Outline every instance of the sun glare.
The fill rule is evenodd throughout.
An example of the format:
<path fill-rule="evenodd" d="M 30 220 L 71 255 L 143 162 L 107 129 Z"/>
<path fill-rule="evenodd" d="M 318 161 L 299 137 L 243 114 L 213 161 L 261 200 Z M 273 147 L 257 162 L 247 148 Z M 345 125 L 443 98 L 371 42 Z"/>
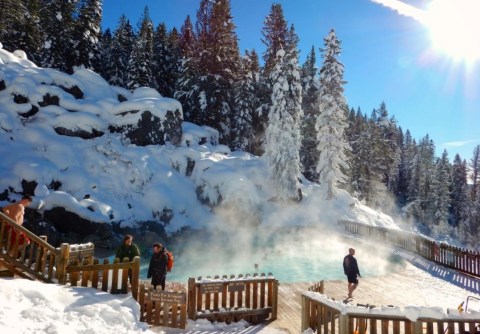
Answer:
<path fill-rule="evenodd" d="M 433 0 L 430 4 L 427 11 L 425 20 L 430 32 L 434 48 L 449 55 L 456 60 L 462 60 L 471 63 L 480 60 L 480 20 L 478 16 L 480 12 L 480 0 Z"/>

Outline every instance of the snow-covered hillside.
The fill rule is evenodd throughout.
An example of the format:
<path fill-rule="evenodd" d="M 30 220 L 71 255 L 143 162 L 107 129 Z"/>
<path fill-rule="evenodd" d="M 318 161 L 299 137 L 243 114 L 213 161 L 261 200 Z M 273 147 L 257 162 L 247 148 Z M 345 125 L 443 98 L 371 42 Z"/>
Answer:
<path fill-rule="evenodd" d="M 390 217 L 363 206 L 345 192 L 340 192 L 336 199 L 327 202 L 320 186 L 303 180 L 304 201 L 289 204 L 270 201 L 275 195 L 269 185 L 268 172 L 264 159 L 245 152 L 231 152 L 227 147 L 217 144 L 218 133 L 214 129 L 181 122 L 181 139 L 173 143 L 162 120 L 168 112 L 174 111 L 181 121 L 181 107 L 178 101 L 160 96 L 156 91 L 143 87 L 132 92 L 108 85 L 99 75 L 81 68 L 71 75 L 39 67 L 27 60 L 22 52 L 10 53 L 0 48 L 0 181 L 1 205 L 19 198 L 28 185 L 35 184 L 33 206 L 41 213 L 56 207 L 62 207 L 89 221 L 100 223 L 118 223 L 122 226 L 136 226 L 137 222 L 154 221 L 165 226 L 166 232 L 173 232 L 185 226 L 196 228 L 224 225 L 252 225 L 277 226 L 333 224 L 340 219 L 348 219 L 397 228 Z M 126 124 L 135 127 L 146 110 L 152 118 L 158 118 L 165 144 L 135 145 L 125 131 L 112 131 Z M 44 103 L 53 97 L 54 103 Z M 83 93 L 79 98 L 77 88 Z"/>

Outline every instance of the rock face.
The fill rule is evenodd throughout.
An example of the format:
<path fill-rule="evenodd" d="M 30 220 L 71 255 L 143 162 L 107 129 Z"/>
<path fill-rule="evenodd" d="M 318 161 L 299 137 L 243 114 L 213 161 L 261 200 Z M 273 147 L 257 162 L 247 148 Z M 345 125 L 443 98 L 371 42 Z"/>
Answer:
<path fill-rule="evenodd" d="M 121 117 L 126 117 L 126 118 L 132 114 L 140 113 L 140 117 L 133 119 L 138 120 L 133 124 L 127 124 L 120 126 L 110 126 L 109 129 L 111 133 L 123 133 L 126 137 L 130 139 L 131 143 L 138 146 L 157 145 L 163 145 L 167 142 L 170 142 L 175 145 L 181 144 L 182 130 L 181 126 L 182 120 L 179 110 L 167 111 L 165 118 L 161 119 L 156 115 L 152 114 L 149 110 L 143 111 L 137 111 L 124 112 Z"/>

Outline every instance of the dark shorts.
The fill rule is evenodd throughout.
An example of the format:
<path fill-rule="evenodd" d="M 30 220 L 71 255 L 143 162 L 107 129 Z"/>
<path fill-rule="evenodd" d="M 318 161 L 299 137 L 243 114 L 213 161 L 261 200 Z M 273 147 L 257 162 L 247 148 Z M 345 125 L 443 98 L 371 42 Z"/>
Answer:
<path fill-rule="evenodd" d="M 357 275 L 347 275 L 347 279 L 349 283 L 353 283 L 358 284 L 358 280 Z"/>

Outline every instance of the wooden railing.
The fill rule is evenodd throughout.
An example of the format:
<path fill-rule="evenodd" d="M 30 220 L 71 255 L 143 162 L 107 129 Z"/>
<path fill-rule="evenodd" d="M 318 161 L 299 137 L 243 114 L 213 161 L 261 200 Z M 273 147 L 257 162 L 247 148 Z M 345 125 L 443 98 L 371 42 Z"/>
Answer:
<path fill-rule="evenodd" d="M 134 299 L 138 300 L 140 265 L 140 257 L 136 256 L 131 263 L 128 258 L 124 258 L 122 263 L 119 258 L 115 258 L 113 263 L 109 263 L 109 259 L 104 259 L 102 264 L 98 258 L 85 258 L 82 264 L 75 260 L 66 267 L 67 281 L 72 286 L 77 286 L 90 287 L 113 294 L 128 293 L 129 289 L 128 290 L 129 271 L 131 271 L 131 292 Z"/>
<path fill-rule="evenodd" d="M 437 309 L 430 312 L 428 306 L 416 310 L 419 315 L 417 319 L 406 318 L 405 311 L 399 308 L 385 307 L 372 308 L 362 306 L 344 305 L 340 302 L 331 300 L 323 294 L 314 291 L 318 289 L 319 285 L 302 294 L 302 310 L 301 333 L 309 328 L 319 334 L 404 334 L 473 334 L 480 333 L 480 324 L 479 313 L 473 314 L 458 313 L 455 309 L 456 314 L 448 314 L 442 318 L 436 319 L 431 316 L 439 313 Z M 431 314 L 428 318 L 420 316 L 422 314 Z"/>
<path fill-rule="evenodd" d="M 480 254 L 474 251 L 460 248 L 426 238 L 411 232 L 380 227 L 349 221 L 340 221 L 340 224 L 344 226 L 345 230 L 351 233 L 364 236 L 396 246 L 415 253 L 431 261 L 444 266 L 476 277 L 480 277 Z"/>
<path fill-rule="evenodd" d="M 242 274 L 237 277 L 231 275 L 229 279 L 225 274 L 221 279 L 218 275 L 213 278 L 208 277 L 203 280 L 200 276 L 197 281 L 195 278 L 190 278 L 188 282 L 188 317 L 193 320 L 200 319 L 208 319 L 212 321 L 227 322 L 245 320 L 251 323 L 258 323 L 268 319 L 274 321 L 277 317 L 278 293 L 278 281 L 269 274 L 267 277 L 262 273 L 261 275 L 255 274 L 251 277 L 248 273 L 244 278 Z"/>
<path fill-rule="evenodd" d="M 65 283 L 66 276 L 65 269 L 67 265 L 68 253 L 68 244 L 62 244 L 58 250 L 48 243 L 45 236 L 40 237 L 20 225 L 0 211 L 0 260 L 3 266 L 12 272 L 22 277 L 39 280 L 43 282 L 52 283 L 56 280 L 61 284 Z M 20 241 L 21 232 L 30 239 L 30 244 L 23 248 Z M 16 236 L 12 238 L 14 232 Z"/>

